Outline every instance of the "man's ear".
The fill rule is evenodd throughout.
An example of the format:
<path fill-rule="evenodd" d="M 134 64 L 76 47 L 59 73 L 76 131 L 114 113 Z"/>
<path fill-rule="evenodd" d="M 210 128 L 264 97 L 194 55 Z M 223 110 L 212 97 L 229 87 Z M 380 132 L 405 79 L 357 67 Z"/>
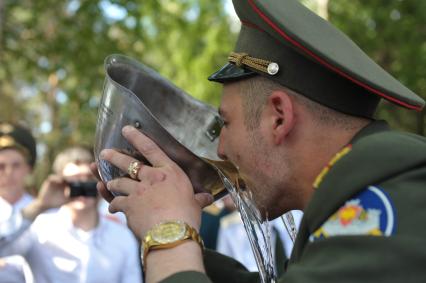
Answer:
<path fill-rule="evenodd" d="M 270 120 L 272 128 L 273 140 L 276 145 L 280 144 L 283 140 L 290 132 L 293 128 L 295 119 L 294 111 L 293 102 L 287 93 L 281 90 L 273 91 L 269 97 L 267 102 L 269 109 Z"/>

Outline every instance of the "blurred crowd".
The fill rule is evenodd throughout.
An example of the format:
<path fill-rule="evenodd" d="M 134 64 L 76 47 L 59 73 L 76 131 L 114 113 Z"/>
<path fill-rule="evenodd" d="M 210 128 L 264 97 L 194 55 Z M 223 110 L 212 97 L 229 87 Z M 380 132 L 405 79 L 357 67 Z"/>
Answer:
<path fill-rule="evenodd" d="M 108 203 L 97 194 L 95 177 L 90 169 L 90 165 L 94 160 L 92 150 L 80 145 L 66 148 L 56 155 L 51 170 L 51 175 L 47 176 L 41 186 L 35 190 L 30 190 L 29 181 L 36 162 L 36 142 L 30 130 L 22 125 L 0 122 L 0 283 L 42 283 L 46 282 L 75 283 L 93 283 L 100 282 L 135 283 L 143 281 L 143 277 L 140 259 L 140 246 L 137 240 L 127 227 L 124 215 L 120 213 L 112 214 L 108 213 Z M 235 258 L 252 271 L 258 270 L 241 219 L 231 198 L 227 196 L 204 209 L 202 219 L 201 234 L 206 247 Z M 274 256 L 289 258 L 293 244 L 282 221 L 278 219 L 270 223 Z M 292 211 L 297 226 L 301 218 L 301 211 Z M 31 195 L 28 191 L 36 191 L 37 195 Z M 281 258 L 276 262 L 283 262 Z"/>
<path fill-rule="evenodd" d="M 0 122 L 0 216 L 0 282 L 5 283 L 32 282 L 53 282 L 68 283 L 85 282 L 90 283 L 101 282 L 134 283 L 143 282 L 137 240 L 127 227 L 123 217 L 109 214 L 106 210 L 108 206 L 97 193 L 96 180 L 89 167 L 94 160 L 92 151 L 82 146 L 74 146 L 65 149 L 56 156 L 51 170 L 52 174 L 46 177 L 36 196 L 28 194 L 28 180 L 36 163 L 36 142 L 28 129 L 21 125 Z"/>

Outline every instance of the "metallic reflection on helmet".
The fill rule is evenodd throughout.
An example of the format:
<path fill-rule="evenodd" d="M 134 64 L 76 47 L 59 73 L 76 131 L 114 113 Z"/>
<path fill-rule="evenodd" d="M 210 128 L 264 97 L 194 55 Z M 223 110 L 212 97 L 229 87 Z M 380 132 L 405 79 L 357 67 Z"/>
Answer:
<path fill-rule="evenodd" d="M 95 156 L 101 178 L 105 182 L 127 174 L 108 162 L 99 159 L 99 152 L 105 148 L 113 148 L 131 155 L 140 161 L 147 163 L 146 159 L 137 152 L 121 135 L 121 129 L 126 125 L 132 125 L 156 142 L 169 157 L 173 160 L 184 170 L 191 180 L 195 192 L 210 192 L 217 199 L 226 194 L 216 168 L 226 163 L 218 162 L 216 151 L 220 126 L 217 113 L 215 109 L 193 98 L 169 82 L 154 71 L 130 58 L 122 55 L 112 55 L 106 58 L 105 65 L 106 77 L 101 101 L 98 112 L 95 147 Z M 230 164 L 225 164 L 228 169 Z"/>

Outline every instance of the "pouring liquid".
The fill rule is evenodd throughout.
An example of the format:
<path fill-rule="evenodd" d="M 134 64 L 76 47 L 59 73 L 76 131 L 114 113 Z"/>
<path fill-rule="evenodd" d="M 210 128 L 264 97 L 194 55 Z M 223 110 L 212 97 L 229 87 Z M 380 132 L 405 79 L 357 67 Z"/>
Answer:
<path fill-rule="evenodd" d="M 224 186 L 227 190 L 234 202 L 240 214 L 242 220 L 258 267 L 260 278 L 263 283 L 272 283 L 276 282 L 276 275 L 275 264 L 272 250 L 270 225 L 268 221 L 262 221 L 261 214 L 255 204 L 250 191 L 243 186 L 242 181 L 239 177 L 238 171 L 233 165 L 228 162 L 206 160 L 216 168 Z"/>

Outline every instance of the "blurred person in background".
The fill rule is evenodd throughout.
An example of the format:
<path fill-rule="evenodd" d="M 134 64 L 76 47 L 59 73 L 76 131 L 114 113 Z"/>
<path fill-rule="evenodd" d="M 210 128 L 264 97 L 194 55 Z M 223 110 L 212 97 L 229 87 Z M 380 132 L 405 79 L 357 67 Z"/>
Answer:
<path fill-rule="evenodd" d="M 36 199 L 21 210 L 14 213 L 0 224 L 5 229 L 0 229 L 0 255 L 20 254 L 27 260 L 34 276 L 34 282 L 39 283 L 49 282 L 74 283 L 78 282 L 85 283 L 106 282 L 129 283 L 142 282 L 137 242 L 132 234 L 126 227 L 111 220 L 101 214 L 98 209 L 99 200 L 93 176 L 88 166 L 93 160 L 92 152 L 82 147 L 71 147 L 58 154 L 53 164 L 54 174 L 49 176 L 43 183 Z"/>
<path fill-rule="evenodd" d="M 216 250 L 221 219 L 236 209 L 231 199 L 231 206 L 227 206 L 229 195 L 228 195 L 208 206 L 204 208 L 201 215 L 201 219 L 200 234 L 203 240 L 204 246 L 209 249 Z"/>
<path fill-rule="evenodd" d="M 30 131 L 23 126 L 3 121 L 0 124 L 0 222 L 8 218 L 15 212 L 19 211 L 34 199 L 27 191 L 27 183 L 32 173 L 36 158 L 36 142 Z M 32 276 L 28 266 L 24 259 L 20 256 L 17 255 L 0 258 L 0 281 L 3 283 L 9 283 L 32 282 Z M 1 232 L 4 226 L 0 225 Z"/>

